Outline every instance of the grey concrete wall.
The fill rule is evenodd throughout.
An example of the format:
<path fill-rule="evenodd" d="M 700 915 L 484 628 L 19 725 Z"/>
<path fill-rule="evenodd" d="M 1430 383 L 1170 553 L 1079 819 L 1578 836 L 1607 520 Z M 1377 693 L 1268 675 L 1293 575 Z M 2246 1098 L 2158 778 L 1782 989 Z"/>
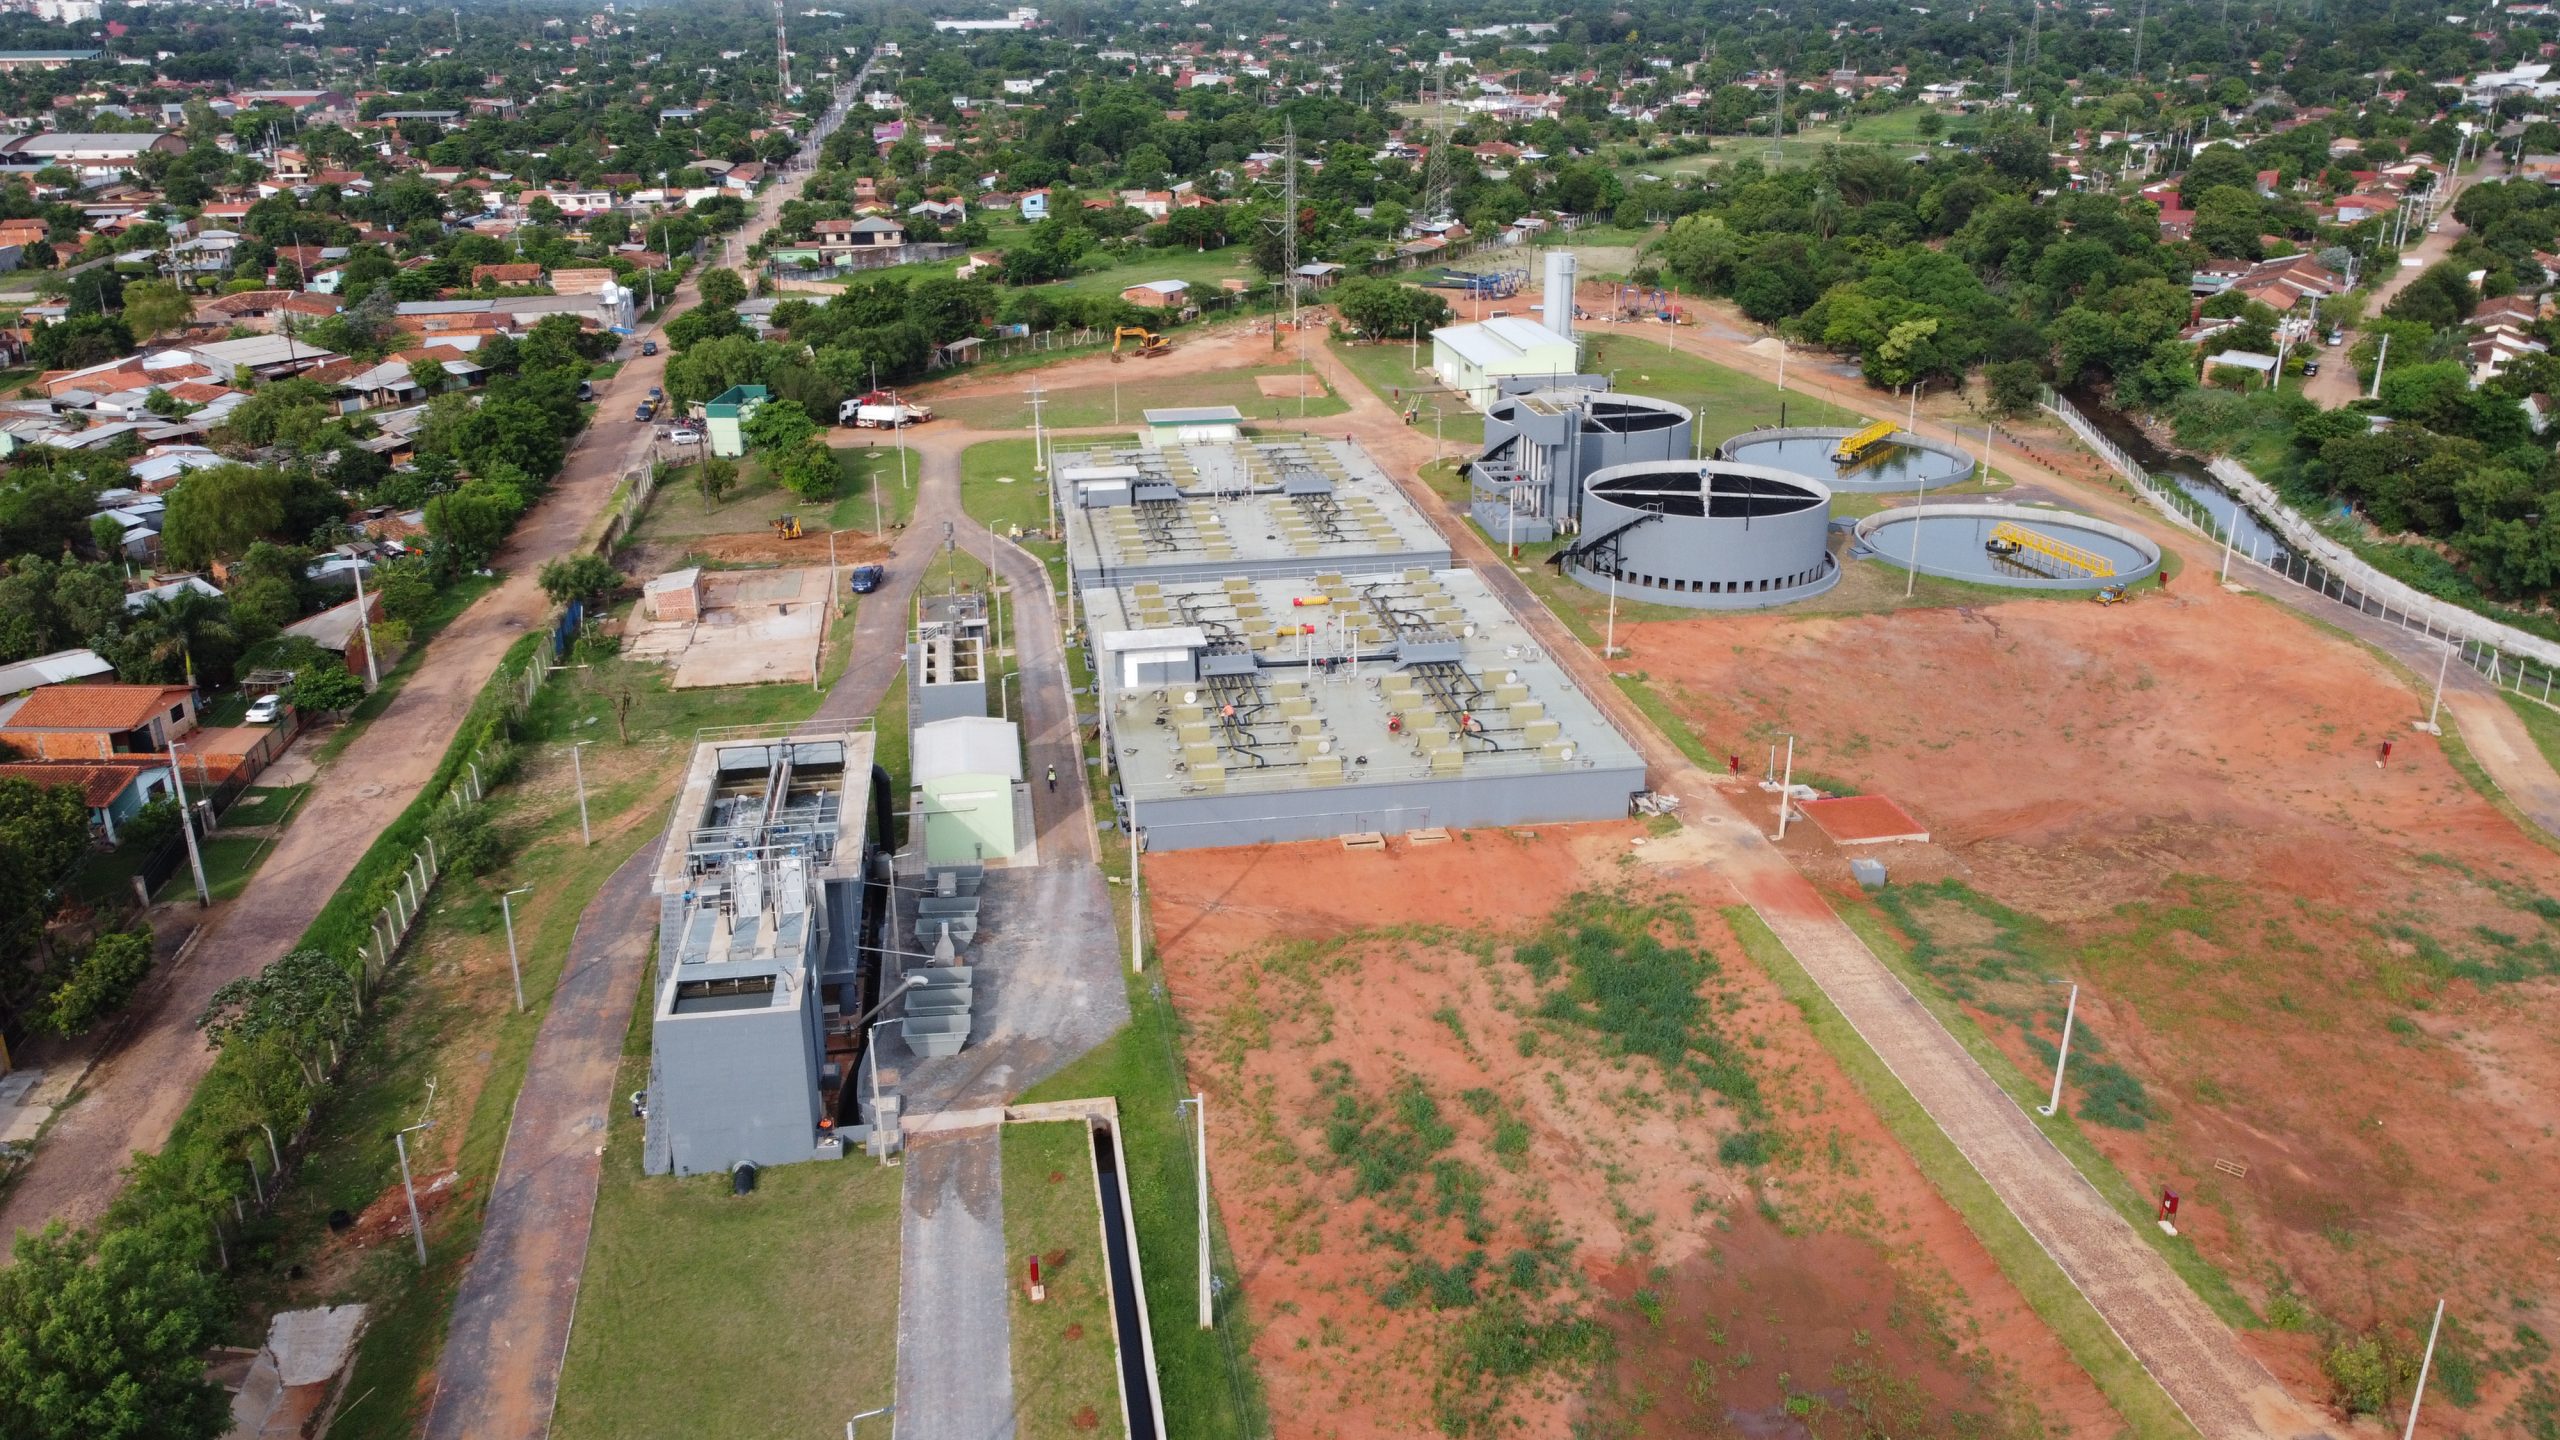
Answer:
<path fill-rule="evenodd" d="M 1327 573 L 1360 574 L 1391 572 L 1417 567 L 1437 570 L 1451 568 L 1451 551 L 1445 546 L 1401 549 L 1362 555 L 1291 556 L 1253 559 L 1175 561 L 1162 564 L 1104 566 L 1099 572 L 1080 568 L 1073 573 L 1079 590 L 1102 586 L 1125 587 L 1141 580 L 1165 583 L 1218 582 L 1230 577 L 1279 578 Z"/>
<path fill-rule="evenodd" d="M 1583 768 L 1579 763 L 1543 773 L 1472 779 L 1412 781 L 1195 796 L 1139 802 L 1137 820 L 1151 850 L 1172 850 L 1331 838 L 1364 831 L 1395 832 L 1434 826 L 1465 827 L 1615 819 L 1626 816 L 1631 794 L 1646 788 L 1642 764 Z"/>

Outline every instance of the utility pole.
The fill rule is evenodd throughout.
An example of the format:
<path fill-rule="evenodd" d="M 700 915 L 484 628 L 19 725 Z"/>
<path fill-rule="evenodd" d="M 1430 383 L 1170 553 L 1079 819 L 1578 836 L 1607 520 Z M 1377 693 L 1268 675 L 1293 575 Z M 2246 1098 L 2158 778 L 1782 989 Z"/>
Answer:
<path fill-rule="evenodd" d="M 508 948 L 516 1009 L 521 1014 L 526 1007 L 522 984 L 520 964 L 515 934 L 512 924 L 511 900 L 514 895 L 530 893 L 531 887 L 523 887 L 502 893 L 501 898 L 503 919 Z"/>
<path fill-rule="evenodd" d="M 583 843 L 586 847 L 592 848 L 592 834 L 589 819 L 587 797 L 583 781 L 582 749 L 593 741 L 579 741 L 570 746 L 578 797 Z"/>
<path fill-rule="evenodd" d="M 365 654 L 368 691 L 378 689 L 380 684 L 375 650 L 370 629 L 369 616 L 362 579 L 363 563 L 360 558 L 350 569 L 354 577 L 356 604 Z"/>
<path fill-rule="evenodd" d="M 1282 227 L 1284 283 L 1286 287 L 1293 344 L 1299 323 L 1298 233 L 1299 229 L 1298 166 L 1293 118 L 1286 122 L 1284 130 L 1284 180 L 1283 191 L 1284 211 Z M 1303 380 L 1300 385 L 1303 414 Z"/>
<path fill-rule="evenodd" d="M 394 1132 L 393 1137 L 398 1154 L 417 1262 L 421 1270 L 427 1266 L 427 1260 L 422 1221 L 416 1202 L 413 1178 L 405 1146 L 405 1135 L 413 1131 L 431 1128 L 433 1120 L 426 1120 Z"/>
<path fill-rule="evenodd" d="M 1136 800 L 1133 792 L 1129 798 L 1129 831 L 1132 955 L 1132 968 L 1135 973 L 1144 973 L 1144 915 L 1142 901 L 1139 829 L 1136 816 Z"/>
<path fill-rule="evenodd" d="M 2433 1354 L 2440 1331 L 2445 1305 L 2444 1299 L 2439 1298 L 2431 1325 L 2429 1339 L 2411 1401 L 2404 1429 L 2403 1440 L 2414 1440 L 2415 1432 L 2420 1408 L 2431 1369 Z"/>
<path fill-rule="evenodd" d="M 1792 762 L 1795 737 L 1791 734 L 1787 738 L 1785 766 L 1781 782 L 1778 804 L 1778 827 L 1775 839 L 1783 841 L 1787 828 L 1792 788 Z"/>
<path fill-rule="evenodd" d="M 2387 332 L 2381 336 L 2377 353 L 2376 368 L 2367 398 L 2379 399 L 2379 388 L 2387 356 L 2388 344 L 2391 335 Z"/>
<path fill-rule="evenodd" d="M 2138 84 L 2141 78 L 2142 60 L 2142 47 L 2147 20 L 2147 0 L 2142 0 L 2138 8 L 2137 22 L 2134 31 L 2134 45 L 2132 66 L 2134 78 Z"/>
<path fill-rule="evenodd" d="M 178 742 L 172 741 L 169 746 L 171 763 L 170 770 L 181 815 L 181 826 L 194 882 L 199 894 L 200 906 L 210 907 L 209 889 L 197 844 L 193 812 L 185 791 Z"/>
<path fill-rule="evenodd" d="M 1177 1102 L 1177 1111 L 1189 1108 L 1195 1121 L 1195 1160 L 1198 1218 L 1198 1327 L 1203 1330 L 1214 1329 L 1214 1301 L 1210 1230 L 1210 1212 L 1205 1123 L 1205 1096 L 1205 1092 Z"/>

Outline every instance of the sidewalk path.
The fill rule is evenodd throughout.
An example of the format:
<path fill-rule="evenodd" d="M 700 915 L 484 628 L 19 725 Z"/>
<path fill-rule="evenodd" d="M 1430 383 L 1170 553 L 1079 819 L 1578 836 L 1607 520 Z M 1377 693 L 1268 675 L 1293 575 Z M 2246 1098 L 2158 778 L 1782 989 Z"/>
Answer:
<path fill-rule="evenodd" d="M 631 1006 L 654 941 L 657 912 L 649 890 L 661 842 L 652 841 L 616 870 L 582 915 L 548 1012 L 540 1028 L 490 1193 L 485 1228 L 457 1294 L 424 1431 L 429 1440 L 538 1440 L 547 1434 L 584 1263 L 602 1165 L 602 1152 Z"/>
<path fill-rule="evenodd" d="M 193 1023 L 216 989 L 277 959 L 298 939 L 379 833 L 409 805 L 432 775 L 448 742 L 511 644 L 551 613 L 534 577 L 544 561 L 576 550 L 591 535 L 617 482 L 647 452 L 649 427 L 627 421 L 635 397 L 662 383 L 667 356 L 633 355 L 616 375 L 598 385 L 597 419 L 576 438 L 562 472 L 495 561 L 506 579 L 434 638 L 392 702 L 313 782 L 301 811 L 239 897 L 213 910 L 188 964 L 149 994 L 120 1046 L 99 1060 L 76 1102 L 56 1119 L 0 1206 L 0 1264 L 12 1236 L 56 1220 L 85 1225 L 103 1212 L 122 1186 L 122 1170 L 135 1155 L 163 1145 L 214 1055 Z M 752 245 L 806 179 L 796 171 L 762 197 L 739 242 Z M 690 278 L 672 300 L 669 313 L 695 302 Z"/>

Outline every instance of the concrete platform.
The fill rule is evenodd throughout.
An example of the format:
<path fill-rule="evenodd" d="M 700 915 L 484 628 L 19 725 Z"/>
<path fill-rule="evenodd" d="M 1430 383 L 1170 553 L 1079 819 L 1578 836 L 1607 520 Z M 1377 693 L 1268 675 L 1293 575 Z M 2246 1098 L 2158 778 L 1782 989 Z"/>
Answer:
<path fill-rule="evenodd" d="M 1890 798 L 1880 795 L 1864 795 L 1797 802 L 1797 810 L 1837 844 L 1848 846 L 1903 841 L 1927 842 L 1931 837 L 1928 830 Z"/>
<path fill-rule="evenodd" d="M 653 621 L 634 618 L 624 636 L 624 654 L 669 666 L 672 688 L 703 688 L 771 683 L 810 683 L 829 610 L 829 572 L 823 568 L 715 572 L 704 577 L 700 619 Z"/>

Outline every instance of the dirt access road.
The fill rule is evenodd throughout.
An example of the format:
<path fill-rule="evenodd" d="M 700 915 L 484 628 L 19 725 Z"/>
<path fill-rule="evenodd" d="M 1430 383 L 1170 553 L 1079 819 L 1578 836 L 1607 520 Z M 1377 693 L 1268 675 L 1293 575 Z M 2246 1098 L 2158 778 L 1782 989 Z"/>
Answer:
<path fill-rule="evenodd" d="M 662 383 L 666 356 L 639 356 L 635 346 L 621 371 L 598 387 L 596 421 L 575 440 L 560 475 L 495 561 L 506 580 L 437 635 L 388 707 L 316 778 L 303 808 L 241 895 L 213 911 L 189 961 L 135 1002 L 142 1008 L 123 1043 L 98 1059 L 74 1102 L 58 1114 L 0 1208 L 0 1239 L 56 1221 L 83 1225 L 101 1214 L 121 1187 L 121 1172 L 134 1156 L 163 1144 L 213 1058 L 194 1021 L 219 986 L 257 971 L 293 945 L 383 828 L 407 807 L 432 775 L 451 737 L 510 645 L 549 616 L 551 606 L 534 581 L 542 562 L 574 551 L 590 537 L 618 480 L 648 450 L 648 427 L 627 419 L 636 398 Z M 760 199 L 739 240 L 752 245 L 806 180 L 796 168 Z M 668 314 L 697 302 L 689 279 L 669 302 Z"/>
<path fill-rule="evenodd" d="M 2404 253 L 2403 261 L 2416 260 L 2416 264 L 2403 263 L 2376 288 L 2365 305 L 2366 315 L 2377 315 L 2420 274 L 2445 257 L 2468 230 L 2450 213 L 2462 190 L 2479 181 L 2503 179 L 2506 164 L 2502 154 L 2494 152 L 2475 165 L 2470 174 L 2455 179 L 2442 205 L 2434 212 L 2441 217 L 2441 229 L 2420 235 L 2419 243 Z M 2362 395 L 2361 382 L 2343 347 L 2331 353 L 2322 373 L 2303 382 L 2301 393 L 2325 408 L 2338 408 Z"/>

